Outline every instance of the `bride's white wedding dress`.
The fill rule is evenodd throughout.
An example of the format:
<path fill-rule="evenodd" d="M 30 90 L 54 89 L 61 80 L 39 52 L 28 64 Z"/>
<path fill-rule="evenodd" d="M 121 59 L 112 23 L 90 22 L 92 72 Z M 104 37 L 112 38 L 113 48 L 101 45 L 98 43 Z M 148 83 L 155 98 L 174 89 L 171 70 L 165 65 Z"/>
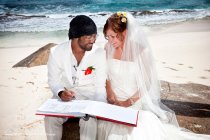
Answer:
<path fill-rule="evenodd" d="M 139 110 L 138 122 L 137 127 L 133 127 L 121 124 L 106 121 L 98 120 L 98 126 L 97 139 L 100 140 L 202 140 L 204 136 L 206 140 L 210 138 L 209 136 L 199 135 L 193 133 L 181 131 L 181 128 L 176 127 L 172 125 L 161 122 L 157 116 L 151 112 L 143 110 L 142 102 L 140 101 L 145 97 L 142 97 L 130 107 Z M 110 59 L 108 71 L 109 75 L 110 83 L 111 81 L 112 88 L 115 93 L 118 100 L 124 101 L 129 98 L 137 91 L 135 66 L 133 62 L 123 61 L 123 62 L 119 60 L 115 59 Z M 124 70 L 120 70 L 120 65 L 125 62 L 129 66 L 128 71 Z"/>

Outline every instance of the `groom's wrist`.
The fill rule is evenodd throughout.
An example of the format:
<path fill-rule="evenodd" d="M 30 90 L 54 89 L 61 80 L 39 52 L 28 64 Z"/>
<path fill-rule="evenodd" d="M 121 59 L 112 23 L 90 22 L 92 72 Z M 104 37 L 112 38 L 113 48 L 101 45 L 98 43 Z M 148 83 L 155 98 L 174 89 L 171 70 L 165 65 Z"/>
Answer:
<path fill-rule="evenodd" d="M 63 92 L 64 91 L 60 91 L 58 94 L 58 95 L 61 99 L 61 96 Z"/>

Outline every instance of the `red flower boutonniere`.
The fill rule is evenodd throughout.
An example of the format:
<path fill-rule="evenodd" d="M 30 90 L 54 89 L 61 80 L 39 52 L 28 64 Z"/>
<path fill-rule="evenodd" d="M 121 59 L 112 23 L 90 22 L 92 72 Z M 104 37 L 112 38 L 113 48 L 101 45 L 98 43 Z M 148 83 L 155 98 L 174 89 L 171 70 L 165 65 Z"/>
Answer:
<path fill-rule="evenodd" d="M 84 74 L 86 75 L 91 74 L 93 70 L 94 70 L 96 69 L 92 66 L 90 66 L 85 70 L 83 71 L 85 71 Z"/>

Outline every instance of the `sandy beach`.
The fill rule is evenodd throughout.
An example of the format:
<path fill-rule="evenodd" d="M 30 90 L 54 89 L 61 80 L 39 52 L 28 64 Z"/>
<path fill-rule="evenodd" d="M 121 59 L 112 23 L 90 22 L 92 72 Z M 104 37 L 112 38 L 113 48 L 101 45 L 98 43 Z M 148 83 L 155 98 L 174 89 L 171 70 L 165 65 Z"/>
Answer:
<path fill-rule="evenodd" d="M 152 27 L 152 31 L 148 33 L 150 43 L 153 50 L 153 53 L 156 60 L 159 79 L 169 81 L 173 83 L 197 83 L 205 85 L 210 85 L 210 62 L 209 64 L 210 56 L 210 42 L 208 38 L 210 34 L 210 22 L 209 18 L 208 20 L 204 20 L 187 22 L 183 22 L 175 24 Z"/>
<path fill-rule="evenodd" d="M 47 69 L 46 65 L 29 68 L 22 67 L 12 68 L 12 66 L 38 49 L 48 43 L 60 43 L 63 41 L 68 40 L 64 33 L 59 36 L 52 35 L 46 36 L 45 35 L 37 37 L 37 35 L 33 33 L 23 34 L 20 33 L 15 35 L 2 35 L 0 49 L 0 87 L 1 94 L 0 103 L 1 101 L 0 113 L 1 117 L 0 122 L 0 139 L 5 140 L 21 140 L 25 139 L 32 140 L 38 140 L 36 139 L 45 140 L 46 138 L 44 129 L 43 116 L 35 116 L 36 109 L 47 99 L 51 97 L 51 93 L 47 83 Z M 210 34 L 210 19 L 204 19 L 202 20 L 190 21 L 156 26 L 144 27 L 148 36 L 149 42 L 152 48 L 157 67 L 158 76 L 160 80 L 168 81 L 174 83 L 196 83 L 210 86 L 210 42 L 209 38 Z M 96 43 L 99 46 L 103 46 L 105 41 L 100 30 L 100 35 Z M 25 37 L 29 35 L 31 35 L 27 41 Z"/>

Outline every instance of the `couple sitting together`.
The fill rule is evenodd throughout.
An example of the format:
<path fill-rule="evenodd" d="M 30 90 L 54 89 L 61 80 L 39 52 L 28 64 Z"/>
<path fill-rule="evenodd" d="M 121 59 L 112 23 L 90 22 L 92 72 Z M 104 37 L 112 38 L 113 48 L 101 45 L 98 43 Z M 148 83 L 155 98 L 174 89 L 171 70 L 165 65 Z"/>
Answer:
<path fill-rule="evenodd" d="M 133 127 L 121 124 L 91 118 L 87 121 L 80 119 L 79 123 L 80 129 L 80 139 L 83 140 L 199 140 L 210 139 L 209 135 L 195 134 L 179 127 L 174 112 L 161 103 L 160 98 L 160 87 L 155 68 L 153 59 L 149 45 L 135 18 L 131 14 L 123 12 L 119 12 L 110 16 L 107 20 L 104 26 L 103 32 L 107 42 L 104 48 L 94 46 L 97 35 L 97 27 L 92 19 L 84 15 L 78 15 L 71 20 L 68 36 L 70 40 L 52 48 L 50 54 L 48 62 L 48 82 L 53 94 L 53 98 L 59 98 L 64 101 L 69 101 L 75 98 L 79 100 L 92 100 L 105 102 L 119 106 L 128 107 L 139 110 L 138 121 L 137 127 Z M 55 117 L 45 117 L 45 128 L 48 140 L 61 140 L 62 134 L 62 125 L 69 118 Z"/>

